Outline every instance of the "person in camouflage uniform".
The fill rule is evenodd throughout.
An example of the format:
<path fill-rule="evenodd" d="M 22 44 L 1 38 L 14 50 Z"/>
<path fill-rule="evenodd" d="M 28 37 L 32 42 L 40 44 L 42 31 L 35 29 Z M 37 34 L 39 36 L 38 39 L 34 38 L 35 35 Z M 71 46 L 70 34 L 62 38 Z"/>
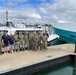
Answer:
<path fill-rule="evenodd" d="M 37 37 L 38 35 L 38 44 L 37 48 L 39 49 L 39 47 L 41 51 L 42 49 L 42 42 L 43 44 L 42 40 L 42 36 L 39 30 Z"/>
<path fill-rule="evenodd" d="M 29 37 L 29 49 L 32 50 L 33 50 L 33 32 L 30 32 Z"/>
<path fill-rule="evenodd" d="M 24 48 L 27 49 L 29 48 L 29 39 L 27 31 L 26 34 L 24 36 Z"/>
<path fill-rule="evenodd" d="M 2 52 L 2 34 L 0 30 L 0 55 Z"/>
<path fill-rule="evenodd" d="M 47 41 L 48 37 L 45 32 L 44 34 L 43 32 L 43 38 L 42 36 L 43 44 L 43 49 L 46 50 L 47 50 Z"/>
<path fill-rule="evenodd" d="M 19 46 L 19 38 L 17 33 L 16 31 L 13 37 L 14 37 L 14 51 L 20 51 Z"/>
<path fill-rule="evenodd" d="M 19 37 L 19 48 L 22 48 L 22 52 L 24 49 L 24 34 L 23 36 L 22 32 L 20 32 Z"/>
<path fill-rule="evenodd" d="M 33 50 L 37 51 L 35 50 L 37 50 L 37 47 L 38 43 L 37 45 L 38 41 L 38 38 L 36 32 L 34 32 L 33 41 Z"/>

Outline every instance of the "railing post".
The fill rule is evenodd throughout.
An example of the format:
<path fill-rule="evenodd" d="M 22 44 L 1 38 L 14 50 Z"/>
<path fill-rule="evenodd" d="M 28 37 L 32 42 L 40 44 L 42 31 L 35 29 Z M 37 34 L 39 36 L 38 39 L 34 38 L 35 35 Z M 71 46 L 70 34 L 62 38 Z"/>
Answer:
<path fill-rule="evenodd" d="M 76 53 L 76 43 L 75 46 L 75 52 L 73 53 Z"/>

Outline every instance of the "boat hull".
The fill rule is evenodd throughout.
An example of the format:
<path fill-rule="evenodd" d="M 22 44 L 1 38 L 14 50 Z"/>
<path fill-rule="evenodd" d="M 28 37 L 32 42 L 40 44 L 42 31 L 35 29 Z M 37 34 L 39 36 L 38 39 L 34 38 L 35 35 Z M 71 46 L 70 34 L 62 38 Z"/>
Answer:
<path fill-rule="evenodd" d="M 54 27 L 53 28 L 55 33 L 59 35 L 61 39 L 66 41 L 70 43 L 75 43 L 76 45 L 76 32 L 65 30 Z"/>
<path fill-rule="evenodd" d="M 50 36 L 49 34 L 48 42 L 47 40 L 48 46 L 60 37 L 56 34 L 51 34 Z"/>

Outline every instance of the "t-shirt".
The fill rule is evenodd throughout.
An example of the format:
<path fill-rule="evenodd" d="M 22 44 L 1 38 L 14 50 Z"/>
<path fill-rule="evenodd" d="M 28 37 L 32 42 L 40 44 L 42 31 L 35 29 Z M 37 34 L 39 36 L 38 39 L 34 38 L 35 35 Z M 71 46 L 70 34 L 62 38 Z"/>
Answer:
<path fill-rule="evenodd" d="M 4 40 L 4 45 L 8 45 L 9 39 L 9 35 L 6 36 L 5 33 L 2 37 L 2 40 Z"/>
<path fill-rule="evenodd" d="M 9 42 L 10 44 L 14 44 L 14 37 L 12 36 L 13 37 L 9 37 Z"/>

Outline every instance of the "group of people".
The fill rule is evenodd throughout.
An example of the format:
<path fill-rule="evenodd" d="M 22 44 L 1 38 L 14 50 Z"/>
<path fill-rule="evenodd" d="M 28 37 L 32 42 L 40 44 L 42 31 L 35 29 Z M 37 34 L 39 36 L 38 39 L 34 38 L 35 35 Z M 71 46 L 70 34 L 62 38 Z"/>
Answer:
<path fill-rule="evenodd" d="M 26 50 L 35 50 L 33 51 L 42 50 L 47 50 L 47 40 L 49 36 L 48 35 L 46 32 L 42 34 L 41 33 L 40 31 L 36 32 L 37 31 L 29 32 L 25 32 L 23 35 L 23 32 L 19 32 L 19 33 L 18 35 L 16 31 L 13 36 L 11 33 L 9 36 L 7 31 L 6 30 L 2 36 L 2 34 L 0 31 L 0 55 L 2 52 L 2 46 L 4 49 L 4 54 L 7 54 L 9 50 L 10 53 L 14 52 L 18 52 Z"/>

